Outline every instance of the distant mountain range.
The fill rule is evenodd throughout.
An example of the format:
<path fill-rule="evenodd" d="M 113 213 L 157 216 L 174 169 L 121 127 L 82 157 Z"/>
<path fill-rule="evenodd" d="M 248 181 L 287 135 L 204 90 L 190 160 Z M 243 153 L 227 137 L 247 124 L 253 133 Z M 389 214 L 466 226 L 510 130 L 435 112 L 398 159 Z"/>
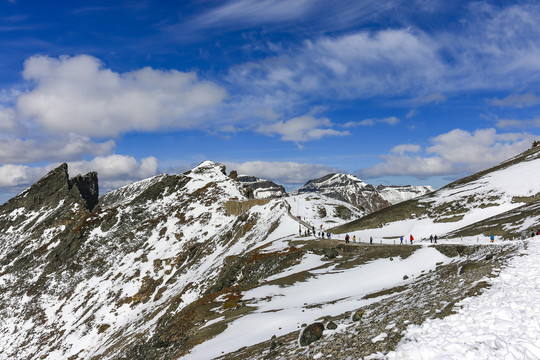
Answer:
<path fill-rule="evenodd" d="M 512 241 L 540 228 L 540 182 L 533 176 L 540 171 L 540 147 L 535 147 L 494 167 L 452 183 L 436 191 L 423 187 L 373 187 L 352 175 L 333 174 L 311 181 L 288 197 L 279 185 L 227 171 L 225 166 L 207 160 L 185 174 L 159 175 L 99 196 L 98 174 L 70 177 L 65 164 L 50 172 L 35 184 L 0 207 L 0 359 L 302 359 L 319 353 L 336 358 L 359 358 L 393 349 L 401 338 L 407 324 L 451 314 L 453 305 L 460 299 L 479 293 L 487 277 L 494 276 L 522 243 Z M 400 236 L 415 235 L 415 242 L 429 243 L 429 235 L 436 234 L 446 244 L 435 247 L 398 246 Z M 309 342 L 306 324 L 315 324 L 323 336 L 318 345 L 298 346 Z M 495 247 L 488 241 L 491 235 L 496 237 Z M 349 235 L 351 244 L 344 244 L 345 234 Z"/>
<path fill-rule="evenodd" d="M 355 206 L 364 214 L 370 213 L 400 202 L 405 201 L 425 194 L 435 190 L 430 186 L 386 186 L 380 185 L 376 188 L 366 183 L 355 176 L 350 174 L 345 174 L 333 173 L 317 179 L 310 180 L 303 186 L 289 195 L 294 196 L 302 194 L 318 194 L 349 203 Z M 239 175 L 237 179 L 251 189 L 254 198 L 265 199 L 284 197 L 289 196 L 283 186 L 275 184 L 274 182 L 247 175 Z"/>

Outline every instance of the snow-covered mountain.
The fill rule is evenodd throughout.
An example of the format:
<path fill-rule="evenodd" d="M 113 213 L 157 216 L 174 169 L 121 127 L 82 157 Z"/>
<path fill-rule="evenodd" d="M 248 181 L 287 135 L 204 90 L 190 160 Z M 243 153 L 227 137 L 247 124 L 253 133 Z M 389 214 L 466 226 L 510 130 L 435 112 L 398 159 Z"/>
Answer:
<path fill-rule="evenodd" d="M 376 187 L 382 197 L 392 205 L 418 197 L 434 191 L 436 190 L 431 186 L 414 186 L 410 185 L 398 186 L 390 186 L 380 185 Z"/>
<path fill-rule="evenodd" d="M 259 199 L 267 199 L 283 197 L 287 196 L 287 193 L 284 187 L 273 182 L 269 180 L 265 180 L 254 176 L 246 175 L 238 175 L 236 179 L 251 189 L 254 198 Z"/>
<path fill-rule="evenodd" d="M 179 175 L 161 175 L 120 189 L 101 197 L 99 205 L 91 210 L 92 197 L 85 198 L 79 177 L 69 180 L 65 164 L 54 170 L 33 186 L 0 208 L 0 313 L 2 320 L 0 327 L 1 359 L 78 358 L 133 358 L 135 354 L 170 345 L 177 345 L 165 357 L 177 357 L 196 343 L 194 322 L 204 319 L 204 309 L 198 316 L 194 316 L 193 302 L 209 292 L 214 293 L 233 284 L 238 274 L 224 280 L 222 272 L 226 260 L 271 242 L 289 231 L 297 231 L 297 223 L 289 216 L 287 203 L 250 200 L 244 194 L 244 187 L 226 175 L 223 165 L 205 162 L 188 173 Z M 141 350 L 138 344 L 142 335 L 149 349 Z M 252 268 L 249 276 L 256 279 L 257 269 Z M 264 275 L 274 272 L 266 268 Z"/>
<path fill-rule="evenodd" d="M 525 249 L 521 241 L 504 241 L 540 228 L 540 183 L 533 178 L 540 167 L 540 149 L 532 149 L 500 165 L 451 184 L 439 190 L 377 211 L 352 222 L 366 213 L 350 203 L 313 191 L 283 198 L 256 199 L 235 176 L 227 175 L 224 166 L 208 161 L 181 175 L 158 175 L 98 197 L 97 173 L 69 178 L 66 164 L 59 167 L 22 193 L 0 207 L 0 341 L 0 359 L 254 359 L 361 358 L 394 350 L 410 325 L 450 315 L 456 302 L 482 292 L 513 256 Z M 417 240 L 436 233 L 442 239 L 436 247 L 395 245 L 398 235 L 414 234 Z M 359 179 L 328 176 L 324 181 L 352 189 L 365 188 Z M 309 229 L 322 227 L 332 239 L 305 234 Z M 351 245 L 343 242 L 346 231 L 351 236 Z M 496 234 L 495 244 L 490 242 L 489 235 Z"/>
<path fill-rule="evenodd" d="M 348 202 L 356 206 L 365 213 L 370 213 L 381 209 L 390 205 L 388 201 L 384 199 L 376 188 L 366 183 L 355 176 L 350 174 L 343 174 L 333 173 L 320 178 L 309 181 L 303 186 L 291 194 L 296 195 L 310 193 L 315 193 L 324 195 L 328 197 L 343 201 Z"/>

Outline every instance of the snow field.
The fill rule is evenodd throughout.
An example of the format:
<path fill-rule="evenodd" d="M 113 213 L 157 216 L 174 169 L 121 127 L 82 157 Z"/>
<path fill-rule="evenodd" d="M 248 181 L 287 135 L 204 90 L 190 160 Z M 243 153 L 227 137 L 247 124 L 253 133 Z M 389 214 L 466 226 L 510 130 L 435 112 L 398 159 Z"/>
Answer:
<path fill-rule="evenodd" d="M 280 336 L 299 329 L 299 324 L 312 322 L 327 316 L 335 316 L 367 305 L 380 299 L 362 299 L 367 294 L 396 286 L 413 280 L 424 271 L 435 269 L 437 262 L 448 263 L 452 260 L 432 248 L 424 247 L 419 249 L 406 259 L 396 258 L 392 261 L 388 259 L 380 259 L 348 270 L 338 270 L 333 266 L 321 268 L 322 262 L 311 255 L 305 256 L 301 263 L 286 271 L 309 271 L 313 276 L 303 282 L 298 282 L 291 286 L 266 285 L 247 291 L 243 295 L 246 305 L 256 307 L 255 311 L 230 323 L 224 332 L 196 347 L 182 359 L 211 359 L 229 352 L 270 339 L 273 335 Z M 409 275 L 410 280 L 403 280 L 403 274 Z"/>
<path fill-rule="evenodd" d="M 492 286 L 479 296 L 465 299 L 457 304 L 458 313 L 442 319 L 431 319 L 420 325 L 410 326 L 396 350 L 385 355 L 375 354 L 369 359 L 503 359 L 507 360 L 520 359 L 540 359 L 540 261 L 540 238 L 526 242 L 527 249 L 523 251 L 524 256 L 517 256 L 512 259 L 507 267 L 501 270 L 500 276 L 489 280 Z"/>

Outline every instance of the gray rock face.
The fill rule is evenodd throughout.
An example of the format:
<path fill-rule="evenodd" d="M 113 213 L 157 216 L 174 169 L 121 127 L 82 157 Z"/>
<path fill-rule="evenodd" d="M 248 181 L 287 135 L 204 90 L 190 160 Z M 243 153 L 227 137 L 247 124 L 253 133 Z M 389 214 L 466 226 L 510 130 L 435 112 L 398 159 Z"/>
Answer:
<path fill-rule="evenodd" d="M 91 172 L 84 176 L 78 175 L 71 179 L 69 182 L 70 187 L 76 187 L 78 190 L 81 196 L 86 202 L 86 208 L 91 211 L 98 203 L 99 199 L 99 195 L 98 176 L 97 172 Z"/>
<path fill-rule="evenodd" d="M 265 199 L 281 197 L 287 196 L 287 193 L 284 187 L 275 183 L 271 181 L 258 178 L 254 176 L 241 175 L 237 176 L 237 180 L 252 190 L 253 197 L 260 199 Z"/>
<path fill-rule="evenodd" d="M 330 174 L 323 177 L 309 181 L 302 187 L 295 192 L 295 194 L 312 193 L 322 194 L 335 199 L 351 203 L 367 213 L 374 212 L 390 205 L 390 203 L 382 197 L 376 188 L 364 182 L 355 176 L 348 174 Z"/>

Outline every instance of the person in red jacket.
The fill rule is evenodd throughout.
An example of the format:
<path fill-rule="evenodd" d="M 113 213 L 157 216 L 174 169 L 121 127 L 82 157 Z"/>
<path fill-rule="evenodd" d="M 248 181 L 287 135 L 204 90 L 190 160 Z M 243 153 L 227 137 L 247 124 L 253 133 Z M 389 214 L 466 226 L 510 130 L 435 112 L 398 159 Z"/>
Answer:
<path fill-rule="evenodd" d="M 410 243 L 412 246 L 414 238 L 412 234 L 410 236 Z"/>

